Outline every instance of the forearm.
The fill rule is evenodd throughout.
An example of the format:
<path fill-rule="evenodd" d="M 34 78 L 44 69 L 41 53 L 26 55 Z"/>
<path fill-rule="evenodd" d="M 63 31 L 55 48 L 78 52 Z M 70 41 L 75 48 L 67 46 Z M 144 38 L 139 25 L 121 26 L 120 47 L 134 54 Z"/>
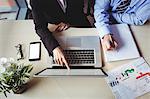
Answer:
<path fill-rule="evenodd" d="M 52 55 L 52 50 L 58 46 L 59 46 L 58 42 L 56 41 L 52 34 L 48 29 L 47 26 L 48 26 L 48 22 L 46 20 L 44 16 L 42 8 L 41 10 L 40 7 L 41 9 L 40 2 L 37 1 L 39 0 L 31 0 L 32 12 L 34 21 L 35 27 L 36 32 L 41 39 L 43 43 L 49 54 L 50 55 Z"/>
<path fill-rule="evenodd" d="M 110 2 L 109 0 L 100 0 L 102 1 L 98 0 L 95 0 L 94 12 L 94 16 L 96 21 L 95 25 L 98 30 L 100 33 L 99 34 L 101 38 L 105 35 L 109 33 L 110 33 L 109 18 L 110 17 L 109 14 L 108 9 L 109 11 L 110 4 L 109 6 Z"/>
<path fill-rule="evenodd" d="M 50 31 L 46 29 L 47 30 L 41 29 L 39 29 L 35 31 L 37 32 L 37 33 L 40 37 L 43 43 L 49 54 L 50 55 L 52 56 L 53 55 L 52 52 L 55 48 L 59 46 L 59 44 L 53 36 L 52 33 L 48 32 Z M 43 35 L 39 34 L 41 33 L 45 35 Z"/>
<path fill-rule="evenodd" d="M 52 34 L 53 33 L 49 31 L 48 28 L 48 23 L 47 23 L 44 21 L 38 19 L 37 16 L 36 16 L 33 14 L 34 19 L 35 27 L 36 32 L 42 41 L 50 56 L 54 55 L 52 53 L 53 49 L 54 49 L 58 46 L 59 46 L 58 42 L 56 40 Z"/>
<path fill-rule="evenodd" d="M 123 14 L 119 13 L 113 13 L 113 15 L 112 13 L 113 17 L 118 21 L 116 22 L 129 24 L 138 25 L 143 25 L 145 23 L 146 19 L 143 19 L 138 16 L 134 15 L 136 14 L 131 13 L 127 14 L 129 13 L 121 13 Z"/>
<path fill-rule="evenodd" d="M 150 2 L 148 0 L 147 2 L 149 2 L 149 3 L 145 3 L 136 8 L 135 11 L 131 12 L 121 13 L 113 13 L 112 16 L 120 23 L 132 24 L 137 25 L 143 25 L 149 18 L 150 20 L 150 6 L 149 6 Z"/>

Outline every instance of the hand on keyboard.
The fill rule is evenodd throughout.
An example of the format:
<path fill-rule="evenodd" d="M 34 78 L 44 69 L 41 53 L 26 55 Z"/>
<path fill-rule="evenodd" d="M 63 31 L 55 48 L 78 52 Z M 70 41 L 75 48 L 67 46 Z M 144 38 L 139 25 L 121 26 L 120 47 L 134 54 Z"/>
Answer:
<path fill-rule="evenodd" d="M 65 65 L 66 66 L 68 70 L 70 70 L 69 66 L 62 51 L 60 47 L 56 47 L 53 51 L 54 59 L 55 63 L 59 64 L 59 65 L 63 66 L 64 63 Z"/>

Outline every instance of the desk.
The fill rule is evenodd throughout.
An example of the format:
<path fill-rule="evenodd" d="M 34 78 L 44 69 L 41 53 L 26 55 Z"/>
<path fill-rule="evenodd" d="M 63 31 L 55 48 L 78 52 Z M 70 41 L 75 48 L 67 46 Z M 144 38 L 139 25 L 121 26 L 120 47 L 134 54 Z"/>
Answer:
<path fill-rule="evenodd" d="M 16 95 L 18 94 L 8 94 L 8 98 L 6 99 L 114 99 L 114 97 L 111 91 L 107 85 L 104 78 L 80 77 L 57 77 L 55 78 L 32 78 L 30 82 L 29 83 L 28 89 L 22 94 Z M 18 44 L 18 43 L 23 44 L 23 51 L 25 54 L 25 59 L 20 62 L 30 63 L 28 60 L 29 44 L 30 42 L 39 41 L 40 41 L 39 37 L 36 34 L 34 29 L 34 25 L 32 20 L 27 20 L 29 21 L 0 21 L 0 57 L 10 57 L 16 58 L 16 50 L 14 46 Z M 150 45 L 147 44 L 147 42 L 150 42 L 150 33 L 148 33 L 150 30 L 150 23 L 147 24 L 143 26 L 131 26 L 131 29 L 134 35 L 139 47 L 140 51 L 150 65 Z M 34 68 L 33 73 L 34 73 L 40 70 L 46 66 L 47 66 L 47 58 L 46 58 L 48 54 L 46 50 L 42 44 L 42 51 L 41 60 L 39 61 L 31 62 L 34 66 Z M 127 62 L 132 61 L 130 60 L 125 60 L 127 61 L 122 61 L 109 63 L 105 63 L 105 67 L 104 68 L 105 70 L 109 70 Z M 82 32 L 82 31 L 86 33 L 85 35 L 98 35 L 95 28 L 90 28 L 92 29 L 81 29 L 80 32 Z M 73 35 L 78 35 L 77 32 L 72 28 L 66 31 L 66 35 L 68 35 L 71 31 Z M 150 93 L 149 93 L 142 96 L 137 99 L 147 99 L 150 97 Z M 0 95 L 0 99 L 5 99 L 4 95 Z"/>

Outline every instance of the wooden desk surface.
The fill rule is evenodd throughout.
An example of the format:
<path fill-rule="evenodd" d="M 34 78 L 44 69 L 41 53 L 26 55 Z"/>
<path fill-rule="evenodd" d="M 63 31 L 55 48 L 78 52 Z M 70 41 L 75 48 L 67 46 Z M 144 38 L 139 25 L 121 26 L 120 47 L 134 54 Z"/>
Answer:
<path fill-rule="evenodd" d="M 18 94 L 8 94 L 8 98 L 6 99 L 113 99 L 115 98 L 106 83 L 104 78 L 80 77 L 57 77 L 55 78 L 32 78 L 28 85 L 29 85 L 27 91 L 26 91 L 22 94 L 16 95 Z M 11 57 L 16 58 L 16 50 L 14 46 L 18 44 L 23 44 L 23 50 L 25 57 L 26 58 L 20 62 L 30 63 L 28 60 L 29 47 L 29 43 L 31 42 L 40 41 L 39 37 L 36 34 L 34 29 L 34 25 L 32 21 L 32 20 L 25 21 L 21 20 L 23 21 L 0 21 L 0 57 Z M 147 24 L 143 26 L 131 26 L 131 29 L 134 35 L 136 41 L 140 50 L 140 51 L 148 63 L 150 64 L 150 45 L 147 43 L 150 42 L 150 23 Z M 34 73 L 38 71 L 47 66 L 47 58 L 48 54 L 46 50 L 42 44 L 42 50 L 41 61 L 31 62 L 34 66 L 34 68 L 33 73 Z M 127 62 L 131 61 L 132 60 L 125 60 L 127 61 L 123 61 L 108 63 L 106 63 L 104 68 L 105 70 L 109 70 Z M 90 28 L 92 29 L 80 29 L 80 32 L 85 32 L 86 34 L 84 35 L 98 35 L 96 29 L 94 28 Z M 76 29 L 72 28 L 66 31 L 66 35 L 68 35 L 71 31 L 73 35 L 78 35 Z M 137 98 L 140 99 L 147 99 L 150 97 L 150 93 L 149 93 Z M 0 99 L 5 99 L 4 95 L 0 95 Z"/>

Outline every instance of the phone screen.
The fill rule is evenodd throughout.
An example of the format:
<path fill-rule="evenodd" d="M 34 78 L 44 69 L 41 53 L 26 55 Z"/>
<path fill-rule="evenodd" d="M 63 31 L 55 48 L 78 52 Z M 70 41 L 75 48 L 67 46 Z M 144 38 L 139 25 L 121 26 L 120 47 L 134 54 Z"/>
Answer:
<path fill-rule="evenodd" d="M 32 42 L 31 44 L 30 42 L 29 51 L 29 61 L 40 60 L 41 54 L 41 42 Z"/>

